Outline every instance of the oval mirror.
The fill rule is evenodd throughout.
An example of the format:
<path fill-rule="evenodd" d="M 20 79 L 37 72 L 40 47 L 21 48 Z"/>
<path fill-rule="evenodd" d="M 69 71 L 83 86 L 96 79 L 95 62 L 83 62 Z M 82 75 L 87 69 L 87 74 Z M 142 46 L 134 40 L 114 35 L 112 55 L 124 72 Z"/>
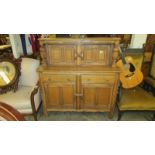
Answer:
<path fill-rule="evenodd" d="M 18 77 L 19 73 L 16 65 L 13 61 L 7 60 L 1 60 L 0 63 L 0 86 L 1 90 L 3 88 L 10 90 L 14 85 L 18 79 Z"/>

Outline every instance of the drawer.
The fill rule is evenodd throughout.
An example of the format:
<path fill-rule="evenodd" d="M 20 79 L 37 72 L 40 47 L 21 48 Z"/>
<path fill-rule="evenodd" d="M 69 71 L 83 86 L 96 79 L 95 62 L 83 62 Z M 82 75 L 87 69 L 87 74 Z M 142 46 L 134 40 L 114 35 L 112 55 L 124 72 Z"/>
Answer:
<path fill-rule="evenodd" d="M 115 79 L 115 75 L 83 75 L 82 78 L 82 83 L 88 83 L 101 84 L 106 83 L 104 84 L 109 83 L 107 84 L 111 83 L 109 84 L 114 83 Z"/>
<path fill-rule="evenodd" d="M 62 83 L 75 82 L 76 78 L 74 75 L 51 75 L 53 74 L 49 75 L 45 74 L 42 76 L 42 81 L 45 82 L 51 82 L 56 83 L 57 82 Z"/>

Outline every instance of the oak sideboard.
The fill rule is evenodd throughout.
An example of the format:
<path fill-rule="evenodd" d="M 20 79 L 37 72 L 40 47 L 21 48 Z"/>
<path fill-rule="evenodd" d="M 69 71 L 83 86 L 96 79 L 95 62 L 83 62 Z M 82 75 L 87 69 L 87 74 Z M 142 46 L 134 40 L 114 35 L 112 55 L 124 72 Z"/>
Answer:
<path fill-rule="evenodd" d="M 116 66 L 116 61 L 118 57 L 118 49 L 120 38 L 73 38 L 43 38 L 40 39 L 41 49 L 41 56 L 42 62 L 38 70 L 41 88 L 41 93 L 43 101 L 43 105 L 44 113 L 47 117 L 49 111 L 65 111 L 88 112 L 108 112 L 110 117 L 112 117 L 115 106 L 115 104 L 119 82 L 119 70 Z"/>

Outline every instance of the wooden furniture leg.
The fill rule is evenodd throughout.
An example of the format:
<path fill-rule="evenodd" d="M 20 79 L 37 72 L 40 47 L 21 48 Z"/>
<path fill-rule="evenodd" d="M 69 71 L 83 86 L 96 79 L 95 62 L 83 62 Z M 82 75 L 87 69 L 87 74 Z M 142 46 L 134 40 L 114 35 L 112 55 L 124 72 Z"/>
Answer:
<path fill-rule="evenodd" d="M 155 121 L 155 113 L 154 111 L 152 121 Z"/>

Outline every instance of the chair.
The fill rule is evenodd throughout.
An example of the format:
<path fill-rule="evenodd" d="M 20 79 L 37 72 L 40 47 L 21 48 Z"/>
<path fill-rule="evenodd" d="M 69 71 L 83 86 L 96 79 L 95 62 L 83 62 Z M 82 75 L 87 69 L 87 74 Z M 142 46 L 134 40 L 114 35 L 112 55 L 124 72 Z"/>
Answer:
<path fill-rule="evenodd" d="M 0 120 L 3 121 L 24 121 L 25 120 L 23 115 L 20 115 L 22 114 L 15 109 L 9 105 L 8 105 L 5 103 L 0 102 Z"/>
<path fill-rule="evenodd" d="M 37 69 L 39 66 L 39 60 L 32 59 L 30 58 L 22 58 L 21 65 L 21 75 L 19 79 L 19 81 L 18 88 L 16 92 L 10 91 L 4 94 L 1 94 L 0 97 L 0 101 L 6 103 L 11 106 L 18 110 L 19 112 L 25 116 L 26 115 L 32 115 L 34 116 L 34 120 L 37 120 L 37 113 L 41 104 L 40 89 L 39 91 L 38 80 L 38 76 Z"/>
<path fill-rule="evenodd" d="M 139 86 L 136 87 L 131 89 L 124 89 L 120 87 L 118 99 L 117 103 L 118 109 L 118 120 L 120 120 L 122 116 L 123 113 L 127 111 L 148 111 L 155 112 L 155 102 L 155 97 L 151 94 L 150 94 L 142 88 Z M 137 68 L 139 66 L 141 66 L 142 60 L 140 57 L 137 57 L 136 64 Z M 152 121 L 153 120 L 155 119 L 155 113 L 154 114 Z"/>

